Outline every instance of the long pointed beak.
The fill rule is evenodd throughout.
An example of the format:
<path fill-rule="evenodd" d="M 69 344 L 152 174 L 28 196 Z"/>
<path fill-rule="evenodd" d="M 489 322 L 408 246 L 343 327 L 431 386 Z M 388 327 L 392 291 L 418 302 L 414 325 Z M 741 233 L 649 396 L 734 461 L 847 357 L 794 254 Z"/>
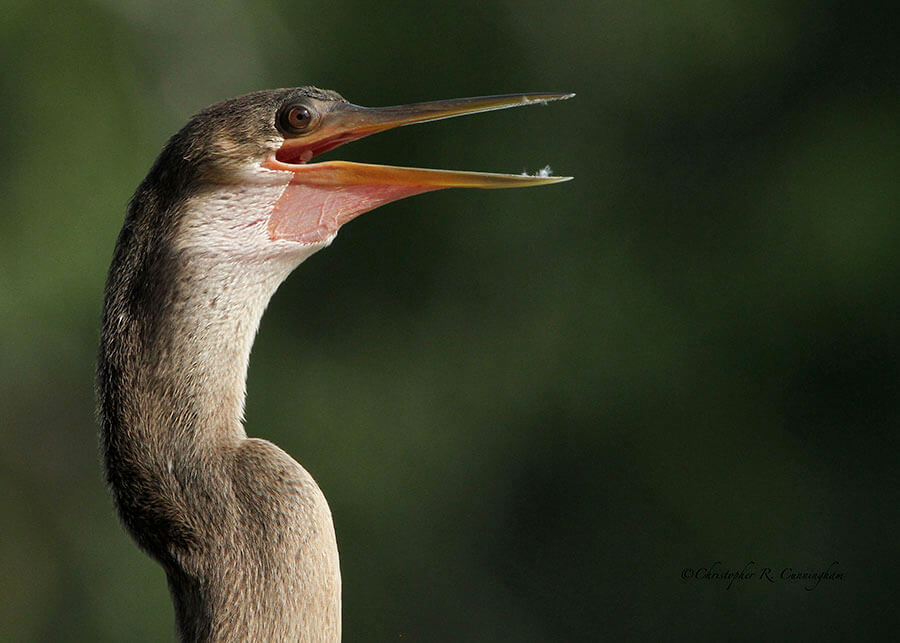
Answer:
<path fill-rule="evenodd" d="M 554 177 L 543 171 L 534 176 L 400 167 L 336 161 L 306 163 L 315 156 L 350 141 L 399 126 L 512 107 L 568 99 L 575 94 L 533 93 L 447 100 L 381 108 L 368 108 L 337 102 L 325 105 L 314 130 L 294 138 L 287 138 L 274 156 L 263 163 L 265 168 L 293 173 L 293 177 L 272 210 L 268 224 L 270 238 L 288 240 L 308 244 L 329 242 L 342 225 L 360 214 L 392 201 L 429 191 L 457 187 L 480 188 L 504 188 L 543 185 L 566 181 L 573 177 Z"/>
<path fill-rule="evenodd" d="M 304 179 L 321 184 L 327 182 L 331 170 L 334 183 L 403 183 L 438 188 L 461 187 L 495 188 L 518 187 L 555 183 L 568 180 L 572 177 L 533 176 L 410 168 L 344 162 L 326 162 L 305 166 L 307 161 L 342 144 L 393 128 L 418 123 L 438 120 L 482 112 L 567 99 L 575 95 L 570 93 L 527 93 L 445 100 L 377 108 L 368 108 L 348 103 L 334 103 L 329 110 L 321 116 L 321 121 L 316 130 L 303 136 L 286 140 L 273 158 L 264 165 L 271 169 L 287 170 L 304 175 Z"/>

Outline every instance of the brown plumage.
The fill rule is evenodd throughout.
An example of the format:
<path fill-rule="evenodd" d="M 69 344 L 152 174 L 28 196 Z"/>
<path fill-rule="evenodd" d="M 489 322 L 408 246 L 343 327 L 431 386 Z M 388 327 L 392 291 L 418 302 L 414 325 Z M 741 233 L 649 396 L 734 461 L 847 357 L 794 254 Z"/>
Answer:
<path fill-rule="evenodd" d="M 247 365 L 254 335 L 267 302 L 283 279 L 305 258 L 329 244 L 343 222 L 384 202 L 432 189 L 457 186 L 496 187 L 549 183 L 560 179 L 413 170 L 333 162 L 305 165 L 309 157 L 346 141 L 405 123 L 564 97 L 559 94 L 479 99 L 369 110 L 351 105 L 335 92 L 304 88 L 259 92 L 220 103 L 201 112 L 170 140 L 132 198 L 108 276 L 98 367 L 98 388 L 102 447 L 107 476 L 121 520 L 140 546 L 164 567 L 174 603 L 179 637 L 191 641 L 280 640 L 331 641 L 340 639 L 341 583 L 336 542 L 328 503 L 310 475 L 286 453 L 266 440 L 247 438 L 242 422 Z M 309 196 L 346 189 L 356 200 L 336 211 Z M 280 229 L 275 230 L 272 214 L 278 211 Z"/>

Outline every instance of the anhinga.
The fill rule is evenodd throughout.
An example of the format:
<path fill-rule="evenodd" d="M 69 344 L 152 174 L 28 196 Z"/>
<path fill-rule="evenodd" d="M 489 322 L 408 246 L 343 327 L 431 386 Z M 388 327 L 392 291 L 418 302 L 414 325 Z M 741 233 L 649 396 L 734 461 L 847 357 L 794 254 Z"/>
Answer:
<path fill-rule="evenodd" d="M 335 92 L 308 87 L 257 92 L 219 103 L 197 114 L 168 142 L 133 197 L 116 246 L 107 282 L 98 370 L 102 446 L 107 476 L 121 520 L 140 546 L 164 567 L 173 599 L 179 637 L 192 641 L 332 641 L 341 638 L 341 585 L 337 547 L 329 506 L 313 478 L 289 455 L 269 441 L 247 437 L 242 421 L 249 354 L 263 311 L 276 288 L 300 262 L 331 243 L 342 224 L 382 204 L 422 192 L 451 187 L 502 188 L 549 184 L 568 178 L 416 169 L 335 161 L 308 163 L 313 157 L 346 142 L 401 125 L 570 97 L 564 94 L 527 94 L 451 100 L 374 109 L 352 105 Z"/>

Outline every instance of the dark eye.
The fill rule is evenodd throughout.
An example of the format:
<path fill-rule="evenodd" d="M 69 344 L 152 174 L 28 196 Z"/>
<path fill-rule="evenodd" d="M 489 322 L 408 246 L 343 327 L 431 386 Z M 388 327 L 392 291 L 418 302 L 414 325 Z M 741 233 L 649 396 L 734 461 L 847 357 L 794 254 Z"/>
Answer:
<path fill-rule="evenodd" d="M 310 107 L 300 104 L 285 106 L 280 112 L 277 121 L 278 129 L 284 134 L 288 136 L 296 136 L 308 130 L 315 120 L 315 113 Z"/>

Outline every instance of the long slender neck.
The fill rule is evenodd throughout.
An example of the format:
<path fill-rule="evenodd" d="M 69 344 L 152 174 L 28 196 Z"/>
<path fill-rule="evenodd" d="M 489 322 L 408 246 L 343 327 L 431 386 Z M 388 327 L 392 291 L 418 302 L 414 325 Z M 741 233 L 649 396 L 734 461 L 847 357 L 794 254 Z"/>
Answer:
<path fill-rule="evenodd" d="M 187 450 L 178 441 L 213 445 L 245 437 L 241 423 L 247 367 L 252 343 L 263 312 L 273 292 L 293 266 L 273 264 L 263 271 L 165 244 L 151 250 L 141 266 L 128 265 L 136 253 L 130 248 L 119 248 L 110 272 L 101 349 L 101 363 L 123 376 L 102 378 L 101 386 L 122 387 L 116 393 L 126 398 L 116 419 L 121 423 L 140 424 L 157 435 L 169 433 L 168 440 L 181 451 Z"/>
<path fill-rule="evenodd" d="M 243 217 L 277 198 L 278 186 L 261 186 L 248 195 L 223 185 L 170 211 L 141 210 L 143 201 L 137 198 L 119 240 L 108 280 L 99 365 L 101 432 L 108 477 L 123 521 L 137 542 L 166 568 L 182 635 L 187 639 L 297 638 L 300 633 L 340 632 L 340 579 L 331 517 L 324 497 L 308 473 L 275 445 L 246 438 L 242 423 L 247 366 L 254 337 L 267 302 L 288 273 L 317 247 L 288 252 L 253 253 L 253 243 L 260 247 L 265 230 L 242 227 L 250 250 L 234 254 L 215 242 L 233 231 L 231 215 Z M 175 219 L 167 234 L 155 234 L 147 219 L 164 214 Z"/>
<path fill-rule="evenodd" d="M 153 234 L 153 227 L 142 225 L 148 217 L 158 214 L 137 200 L 119 238 L 108 281 L 99 362 L 101 428 L 108 476 L 126 524 L 141 544 L 166 565 L 166 543 L 147 540 L 152 522 L 162 517 L 149 515 L 141 505 L 161 506 L 167 477 L 176 468 L 201 472 L 207 477 L 194 476 L 199 485 L 216 485 L 216 468 L 203 468 L 197 464 L 214 461 L 222 449 L 246 437 L 241 423 L 247 366 L 254 336 L 267 301 L 291 267 L 272 264 L 249 271 L 247 266 L 201 250 L 177 229 L 170 234 Z"/>
<path fill-rule="evenodd" d="M 264 310 L 273 293 L 290 270 L 290 266 L 274 266 L 269 270 L 251 270 L 238 263 L 223 263 L 213 258 L 182 253 L 172 256 L 173 273 L 168 281 L 169 292 L 161 293 L 160 310 L 150 314 L 155 326 L 143 328 L 141 363 L 136 365 L 143 373 L 144 387 L 135 391 L 145 407 L 156 406 L 153 421 L 157 430 L 172 431 L 172 440 L 185 439 L 194 444 L 218 445 L 246 437 L 241 421 L 243 415 L 246 376 L 252 344 Z"/>

